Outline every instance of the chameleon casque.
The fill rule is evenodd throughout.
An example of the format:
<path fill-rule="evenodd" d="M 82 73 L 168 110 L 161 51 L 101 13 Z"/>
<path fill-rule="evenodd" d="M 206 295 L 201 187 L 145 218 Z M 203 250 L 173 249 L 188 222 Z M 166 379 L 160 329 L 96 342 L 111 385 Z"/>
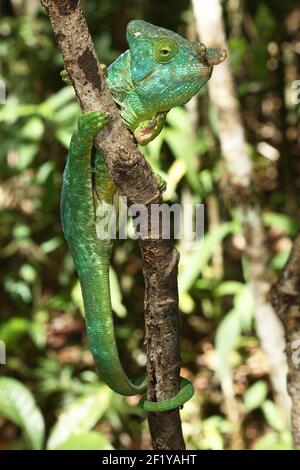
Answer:
<path fill-rule="evenodd" d="M 108 116 L 100 110 L 80 115 L 77 131 L 72 136 L 67 163 L 64 173 L 61 203 L 62 225 L 74 261 L 81 286 L 84 304 L 88 339 L 97 368 L 103 379 L 112 390 L 126 396 L 142 393 L 146 390 L 146 380 L 142 379 L 132 382 L 127 376 L 121 364 L 116 343 L 112 313 L 109 280 L 110 259 L 113 245 L 109 237 L 103 239 L 98 238 L 96 229 L 97 221 L 104 214 L 108 204 L 112 204 L 116 188 L 109 176 L 103 157 L 93 147 L 94 136 L 108 123 Z M 211 77 L 213 66 L 223 61 L 227 55 L 225 50 L 206 48 L 205 45 L 189 41 L 169 30 L 155 26 L 141 20 L 132 20 L 127 27 L 127 41 L 130 48 L 110 65 L 106 73 L 106 79 L 114 99 L 118 106 L 123 120 L 139 144 L 145 145 L 156 137 L 163 128 L 166 116 L 169 110 L 190 100 Z M 181 407 L 193 394 L 192 383 L 181 377 L 181 387 L 177 395 L 167 400 L 156 402 L 142 401 L 143 408 L 149 411 L 164 411 Z"/>

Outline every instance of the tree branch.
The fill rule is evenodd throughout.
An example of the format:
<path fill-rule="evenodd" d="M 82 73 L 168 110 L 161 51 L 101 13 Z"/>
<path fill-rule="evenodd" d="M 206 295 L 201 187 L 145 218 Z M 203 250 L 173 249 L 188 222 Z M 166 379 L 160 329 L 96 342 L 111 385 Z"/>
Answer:
<path fill-rule="evenodd" d="M 272 288 L 271 293 L 271 299 L 273 306 L 285 329 L 286 341 L 286 349 L 289 369 L 288 382 L 288 390 L 292 400 L 292 406 L 291 421 L 293 438 L 296 449 L 300 450 L 300 232 L 296 237 L 290 257 L 279 279 Z"/>
<path fill-rule="evenodd" d="M 161 196 L 156 178 L 150 166 L 138 151 L 131 135 L 123 124 L 116 106 L 103 76 L 80 4 L 79 0 L 41 0 L 42 5 L 47 9 L 58 45 L 64 57 L 65 68 L 71 79 L 78 100 L 84 113 L 99 109 L 110 114 L 110 123 L 96 137 L 95 146 L 103 154 L 111 177 L 116 184 L 120 194 L 126 196 L 131 203 L 146 205 L 149 213 L 151 203 L 161 203 Z M 180 352 L 179 347 L 177 285 L 177 268 L 179 256 L 170 240 L 158 240 L 144 239 L 139 241 L 143 262 L 143 271 L 145 282 L 145 327 L 146 335 L 148 388 L 147 395 L 149 400 L 154 401 L 171 398 L 179 391 Z M 154 449 L 184 449 L 179 409 L 170 412 L 149 413 L 148 420 Z"/>

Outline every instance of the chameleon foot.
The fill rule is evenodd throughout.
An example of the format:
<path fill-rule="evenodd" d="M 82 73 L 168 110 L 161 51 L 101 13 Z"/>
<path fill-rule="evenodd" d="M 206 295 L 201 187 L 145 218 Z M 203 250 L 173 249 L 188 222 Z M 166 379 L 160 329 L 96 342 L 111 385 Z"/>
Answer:
<path fill-rule="evenodd" d="M 68 85 L 72 85 L 72 82 L 66 70 L 64 68 L 60 73 L 60 74 L 62 81 Z"/>
<path fill-rule="evenodd" d="M 108 74 L 107 67 L 106 65 L 101 63 L 100 65 L 102 72 L 105 78 Z"/>
<path fill-rule="evenodd" d="M 62 81 L 68 85 L 72 85 L 72 81 L 71 81 L 70 77 L 65 69 L 63 69 L 60 73 L 60 74 Z M 100 64 L 101 69 L 103 73 L 104 77 L 106 77 L 108 72 L 107 71 L 107 66 L 104 64 Z"/>
<path fill-rule="evenodd" d="M 109 115 L 101 111 L 93 111 L 91 112 L 85 113 L 80 116 L 78 120 L 78 132 L 83 139 L 88 141 L 94 138 L 98 131 L 100 131 L 109 121 Z"/>
<path fill-rule="evenodd" d="M 167 184 L 163 177 L 157 173 L 155 175 L 158 183 L 160 192 L 162 193 L 166 190 L 167 186 Z"/>

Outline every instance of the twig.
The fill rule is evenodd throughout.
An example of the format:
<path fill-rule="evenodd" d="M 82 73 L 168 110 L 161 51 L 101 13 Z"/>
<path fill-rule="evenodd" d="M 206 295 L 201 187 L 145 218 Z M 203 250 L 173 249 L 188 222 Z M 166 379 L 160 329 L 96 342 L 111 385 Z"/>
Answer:
<path fill-rule="evenodd" d="M 271 294 L 271 299 L 273 306 L 285 329 L 286 341 L 286 349 L 289 369 L 288 384 L 288 390 L 292 400 L 292 409 L 291 418 L 292 432 L 295 448 L 300 450 L 300 232 L 296 237 L 290 257 L 277 283 L 272 287 Z"/>
<path fill-rule="evenodd" d="M 157 181 L 150 166 L 138 151 L 133 139 L 122 122 L 102 73 L 81 7 L 79 0 L 41 0 L 42 5 L 47 9 L 58 45 L 63 55 L 65 68 L 71 79 L 78 100 L 84 113 L 98 109 L 110 114 L 110 123 L 96 136 L 95 145 L 103 154 L 111 176 L 117 186 L 119 193 L 127 197 L 130 202 L 147 206 L 149 212 L 151 203 L 160 203 L 161 197 Z M 170 240 L 156 240 L 147 239 L 139 241 L 143 260 L 143 271 L 145 282 L 145 321 L 147 357 L 148 393 L 148 400 L 154 401 L 171 398 L 179 391 L 179 380 L 180 358 L 178 325 L 177 276 L 178 254 Z M 148 419 L 154 449 L 184 449 L 179 410 L 169 412 L 149 413 Z"/>

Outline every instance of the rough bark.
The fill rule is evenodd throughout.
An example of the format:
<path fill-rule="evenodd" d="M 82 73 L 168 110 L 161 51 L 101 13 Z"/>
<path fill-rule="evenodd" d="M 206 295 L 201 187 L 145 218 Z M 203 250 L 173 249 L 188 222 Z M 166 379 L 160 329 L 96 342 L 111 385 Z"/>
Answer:
<path fill-rule="evenodd" d="M 161 196 L 156 178 L 150 166 L 138 151 L 133 139 L 123 123 L 104 78 L 81 8 L 79 0 L 41 0 L 42 5 L 47 9 L 58 45 L 63 55 L 65 68 L 71 79 L 78 100 L 84 113 L 99 109 L 108 113 L 110 117 L 110 123 L 96 136 L 95 145 L 103 154 L 111 176 L 115 182 L 120 194 L 126 196 L 131 203 L 147 205 L 148 211 L 151 203 L 161 203 Z M 180 360 L 178 324 L 177 277 L 178 254 L 170 240 L 160 240 L 142 239 L 140 245 L 143 261 L 143 270 L 146 290 L 145 301 L 146 344 L 148 363 L 147 367 L 148 381 L 148 399 L 153 401 L 170 398 L 178 392 Z M 184 449 L 179 410 L 170 412 L 158 413 L 149 413 L 148 420 L 154 449 Z"/>
<path fill-rule="evenodd" d="M 289 369 L 288 380 L 288 390 L 292 400 L 292 407 L 291 420 L 292 432 L 295 448 L 300 450 L 300 232 L 296 237 L 290 257 L 278 281 L 271 289 L 271 300 L 274 308 L 284 327 L 286 338 L 286 349 Z"/>
<path fill-rule="evenodd" d="M 239 104 L 230 67 L 230 56 L 229 59 L 215 69 L 208 85 L 210 98 L 216 111 L 220 141 L 225 170 L 223 189 L 227 203 L 238 208 L 246 242 L 246 252 L 249 269 L 249 283 L 254 295 L 256 328 L 261 345 L 270 365 L 270 377 L 277 401 L 289 420 L 291 403 L 287 391 L 286 384 L 287 364 L 284 352 L 285 343 L 283 329 L 268 299 L 268 295 L 271 286 L 266 273 L 266 265 L 268 257 L 259 201 L 254 189 L 252 170 L 252 163 L 247 151 L 246 142 L 239 108 Z M 202 42 L 213 47 L 229 48 L 226 43 L 220 0 L 192 0 L 198 34 Z"/>

